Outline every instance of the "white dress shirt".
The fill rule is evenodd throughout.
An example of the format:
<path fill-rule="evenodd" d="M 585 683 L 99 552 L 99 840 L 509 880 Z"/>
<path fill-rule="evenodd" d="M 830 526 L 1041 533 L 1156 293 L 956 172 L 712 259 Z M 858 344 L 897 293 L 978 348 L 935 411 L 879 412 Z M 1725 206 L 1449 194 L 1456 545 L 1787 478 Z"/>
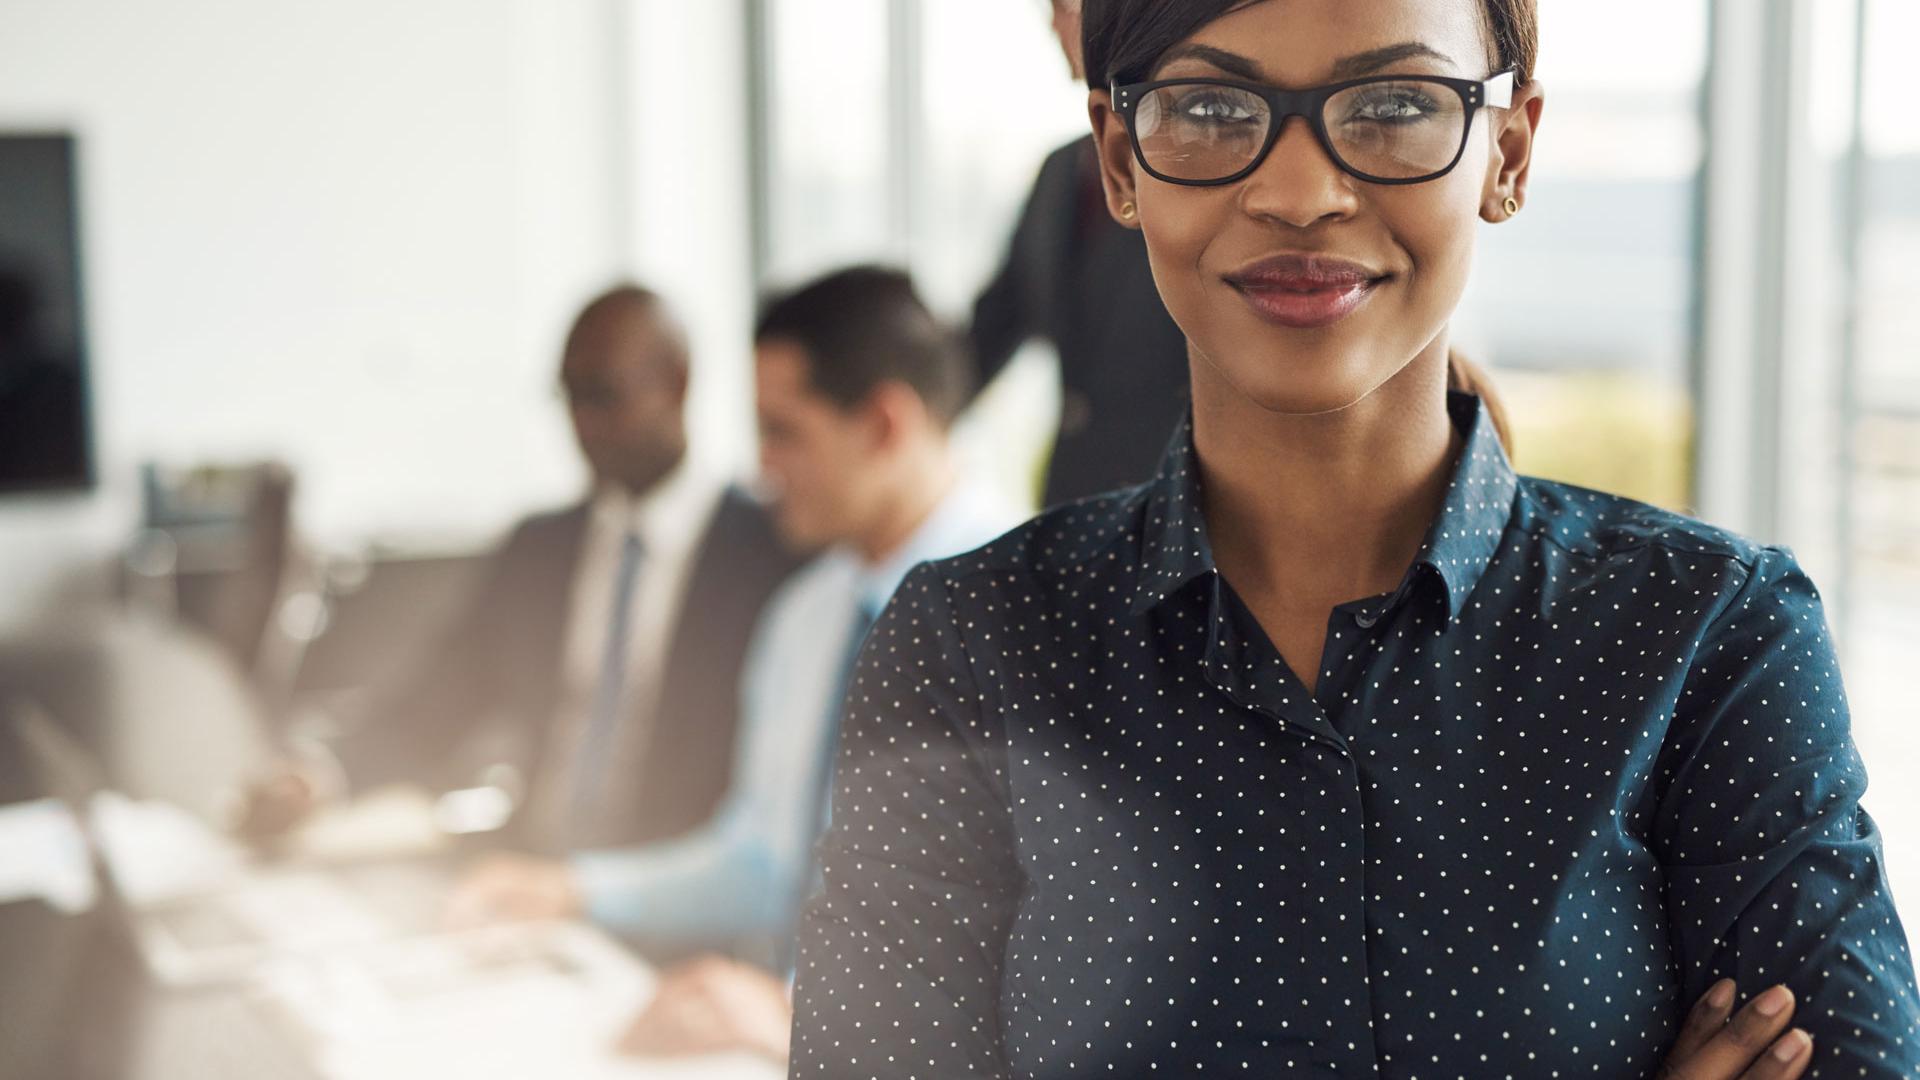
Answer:
<path fill-rule="evenodd" d="M 633 727 L 614 734 L 628 761 L 644 755 L 660 690 L 664 665 L 699 550 L 724 491 L 725 483 L 684 457 L 656 486 L 639 495 L 605 484 L 594 493 L 570 590 L 566 635 L 561 656 L 560 687 L 542 776 L 533 793 L 543 829 L 560 828 L 601 674 L 612 617 L 622 548 L 629 533 L 638 537 L 643 549 L 626 619 L 629 645 L 617 715 Z"/>
<path fill-rule="evenodd" d="M 827 751 L 860 605 L 877 613 L 913 565 L 976 548 L 1019 521 L 1021 514 L 980 488 L 961 483 L 944 499 L 898 551 L 876 566 L 844 549 L 831 550 L 801 570 L 775 594 L 757 625 L 743 674 L 743 708 L 732 780 L 721 807 L 707 824 L 687 836 L 652 845 L 576 853 L 571 860 L 588 912 L 598 923 L 629 935 L 716 947 L 747 935 L 786 933 L 821 823 L 817 766 Z"/>

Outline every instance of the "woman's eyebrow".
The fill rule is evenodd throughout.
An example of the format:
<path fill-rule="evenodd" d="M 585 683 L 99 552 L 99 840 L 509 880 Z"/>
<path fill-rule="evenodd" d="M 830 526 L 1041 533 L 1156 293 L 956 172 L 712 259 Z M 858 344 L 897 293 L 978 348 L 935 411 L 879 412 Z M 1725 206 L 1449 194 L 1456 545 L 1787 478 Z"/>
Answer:
<path fill-rule="evenodd" d="M 1332 78 L 1336 81 L 1363 76 L 1400 61 L 1418 58 L 1431 59 L 1450 66 L 1455 62 L 1443 53 L 1421 42 L 1404 42 L 1370 50 L 1340 59 L 1332 67 Z M 1160 69 L 1182 59 L 1200 60 L 1229 74 L 1254 81 L 1265 81 L 1265 76 L 1258 62 L 1238 54 L 1209 45 L 1191 43 L 1176 47 L 1164 55 L 1155 68 Z"/>
<path fill-rule="evenodd" d="M 1263 77 L 1260 66 L 1253 60 L 1225 50 L 1202 44 L 1187 44 L 1176 47 L 1164 54 L 1156 66 L 1156 71 L 1183 59 L 1194 59 L 1199 60 L 1230 74 L 1253 81 L 1261 81 Z"/>
<path fill-rule="evenodd" d="M 1394 63 L 1416 58 L 1431 59 L 1450 66 L 1454 66 L 1454 61 L 1443 53 L 1421 42 L 1404 42 L 1372 50 L 1344 58 L 1333 65 L 1333 77 L 1337 80 L 1352 78 L 1371 73 Z"/>

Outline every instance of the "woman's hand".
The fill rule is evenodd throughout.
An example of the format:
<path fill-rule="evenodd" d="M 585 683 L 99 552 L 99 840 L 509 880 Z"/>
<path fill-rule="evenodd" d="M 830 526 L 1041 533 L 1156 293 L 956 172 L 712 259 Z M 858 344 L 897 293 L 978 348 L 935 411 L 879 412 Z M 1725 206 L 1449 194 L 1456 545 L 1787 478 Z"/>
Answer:
<path fill-rule="evenodd" d="M 1796 1008 L 1792 993 L 1784 986 L 1775 986 L 1751 1000 L 1729 1023 L 1728 1016 L 1737 991 L 1734 981 L 1725 978 L 1711 988 L 1692 1009 L 1673 1048 L 1658 1073 L 1659 1080 L 1798 1080 L 1811 1062 L 1813 1045 L 1810 1036 L 1801 1029 L 1786 1030 Z"/>

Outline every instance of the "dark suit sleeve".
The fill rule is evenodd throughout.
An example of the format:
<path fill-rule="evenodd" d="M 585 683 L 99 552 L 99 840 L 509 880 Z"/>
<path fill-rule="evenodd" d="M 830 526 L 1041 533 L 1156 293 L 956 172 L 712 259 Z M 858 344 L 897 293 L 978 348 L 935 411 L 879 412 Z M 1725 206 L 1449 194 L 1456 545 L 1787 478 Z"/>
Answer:
<path fill-rule="evenodd" d="M 1004 368 L 1018 349 L 1031 337 L 1045 333 L 1044 314 L 1040 309 L 1048 263 L 1046 248 L 1049 240 L 1072 226 L 1070 221 L 1058 220 L 1058 214 L 1074 212 L 1071 204 L 1063 208 L 1057 195 L 1063 184 L 1071 192 L 1074 145 L 1052 153 L 1043 165 L 1023 207 L 1004 258 L 990 283 L 976 300 L 968 339 L 976 367 L 976 387 L 983 388 Z"/>
<path fill-rule="evenodd" d="M 474 589 L 415 662 L 377 694 L 370 710 L 344 735 L 330 744 L 355 789 L 402 781 L 420 781 L 432 775 L 476 723 L 514 695 L 503 683 L 510 672 L 522 667 L 504 654 L 513 647 L 507 628 L 528 613 L 514 611 L 522 591 L 515 587 L 518 570 L 532 557 L 533 525 L 525 522 L 487 560 Z"/>

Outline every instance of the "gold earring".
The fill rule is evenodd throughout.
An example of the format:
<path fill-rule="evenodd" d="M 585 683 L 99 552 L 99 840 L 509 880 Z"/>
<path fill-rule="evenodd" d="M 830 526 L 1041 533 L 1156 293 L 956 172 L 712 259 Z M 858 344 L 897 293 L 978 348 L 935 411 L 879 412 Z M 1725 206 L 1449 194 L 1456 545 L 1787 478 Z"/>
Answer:
<path fill-rule="evenodd" d="M 1521 209 L 1520 205 L 1514 197 L 1509 196 L 1504 199 L 1503 207 L 1508 217 L 1512 217 L 1517 215 Z"/>
<path fill-rule="evenodd" d="M 1135 203 L 1128 201 L 1123 203 L 1120 209 L 1120 217 L 1126 221 L 1133 221 L 1137 216 L 1137 209 Z"/>

